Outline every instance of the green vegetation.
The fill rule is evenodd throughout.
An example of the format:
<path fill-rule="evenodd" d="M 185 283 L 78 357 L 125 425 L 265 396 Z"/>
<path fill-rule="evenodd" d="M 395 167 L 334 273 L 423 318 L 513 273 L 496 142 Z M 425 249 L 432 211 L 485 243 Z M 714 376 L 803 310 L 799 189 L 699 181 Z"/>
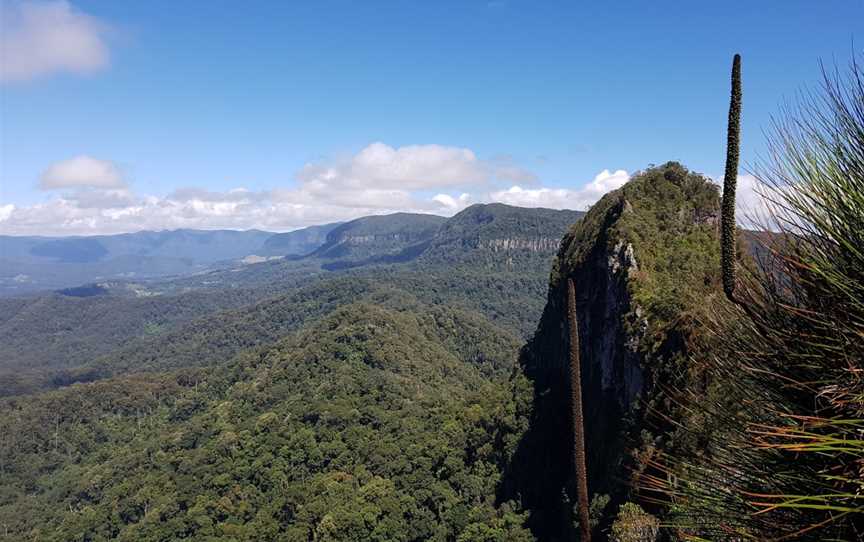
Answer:
<path fill-rule="evenodd" d="M 11 394 L 61 386 L 53 391 L 0 399 L 0 473 L 0 532 L 16 540 L 309 540 L 458 540 L 464 542 L 534 540 L 525 524 L 528 514 L 517 499 L 504 498 L 500 492 L 527 423 L 530 386 L 519 374 L 510 380 L 522 340 L 536 326 L 554 243 L 505 246 L 477 242 L 560 237 L 573 213 L 522 210 L 493 206 L 456 218 L 465 241 L 451 235 L 438 239 L 433 256 L 422 254 L 407 263 L 368 265 L 332 274 L 313 269 L 305 260 L 271 262 L 149 286 L 163 295 L 141 298 L 114 295 L 80 298 L 61 296 L 5 301 L 13 313 L 0 315 L 0 332 L 18 336 L 8 365 L 42 364 L 45 373 L 28 373 Z M 532 224 L 527 235 L 511 229 Z M 54 336 L 40 346 L 26 342 Z"/>
<path fill-rule="evenodd" d="M 0 361 L 0 396 L 14 395 L 69 383 L 86 377 L 76 374 L 81 367 L 90 363 L 97 357 L 129 344 L 137 345 L 141 338 L 159 340 L 164 332 L 206 314 L 247 304 L 265 293 L 258 290 L 238 289 L 219 292 L 195 292 L 174 296 L 158 296 L 139 298 L 104 296 L 79 298 L 54 294 L 42 297 L 21 299 L 0 299 L 0 311 L 5 315 L 0 322 L 0 341 L 3 345 L 3 355 Z"/>
<path fill-rule="evenodd" d="M 717 305 L 706 320 L 706 331 L 714 337 L 713 348 L 694 356 L 692 370 L 700 372 L 707 385 L 690 387 L 673 396 L 683 406 L 679 432 L 700 440 L 700 446 L 662 457 L 660 464 L 665 474 L 648 483 L 664 497 L 670 509 L 669 522 L 678 527 L 680 536 L 718 540 L 857 540 L 864 537 L 861 466 L 864 462 L 864 390 L 860 376 L 864 350 L 864 274 L 864 100 L 864 76 L 854 62 L 849 77 L 827 76 L 821 94 L 812 96 L 775 125 L 772 141 L 772 160 L 760 168 L 759 176 L 772 209 L 771 223 L 780 234 L 760 237 L 765 244 L 755 266 L 745 267 L 735 290 L 736 307 Z"/>
<path fill-rule="evenodd" d="M 502 428 L 517 427 L 503 384 L 488 380 L 474 363 L 477 354 L 493 359 L 478 343 L 471 354 L 452 324 L 464 318 L 439 306 L 429 317 L 362 304 L 348 304 L 303 332 L 265 349 L 248 351 L 217 370 L 166 373 L 148 378 L 132 377 L 75 386 L 32 398 L 6 400 L 2 419 L 3 495 L 0 501 L 0 526 L 20 540 L 156 540 L 190 538 L 201 540 L 448 540 L 531 540 L 522 525 L 525 516 L 512 504 L 496 506 L 494 497 L 501 470 L 514 446 L 514 435 Z"/>
<path fill-rule="evenodd" d="M 622 505 L 616 518 L 611 528 L 610 542 L 653 542 L 657 539 L 660 529 L 660 523 L 658 519 L 651 515 L 646 513 L 636 504 L 628 502 Z"/>
<path fill-rule="evenodd" d="M 271 343 L 306 322 L 356 298 L 372 298 L 390 290 L 427 303 L 446 304 L 478 312 L 518 336 L 527 337 L 535 329 L 554 246 L 541 250 L 515 249 L 496 252 L 476 245 L 476 239 L 533 239 L 541 237 L 558 239 L 577 212 L 519 209 L 500 205 L 471 208 L 447 222 L 458 224 L 459 232 L 471 241 L 462 242 L 451 232 L 439 240 L 434 255 L 424 255 L 412 262 L 388 265 L 371 265 L 337 273 L 323 273 L 313 260 L 267 262 L 147 287 L 165 294 L 137 298 L 118 294 L 83 298 L 54 295 L 25 300 L 0 299 L 0 340 L 4 345 L 4 357 L 0 361 L 0 396 L 16 395 L 131 371 L 149 371 L 223 363 L 244 348 Z M 395 215 L 353 222 L 360 233 L 391 232 L 393 227 L 381 223 L 384 218 L 402 226 L 409 218 L 424 228 L 440 223 L 440 217 L 418 220 L 415 215 Z M 478 209 L 483 211 L 483 221 L 474 220 Z M 481 269 L 471 262 L 486 261 Z M 526 226 L 526 235 L 517 230 Z"/>
<path fill-rule="evenodd" d="M 534 395 L 524 414 L 529 425 L 517 451 L 506 486 L 506 496 L 520 495 L 524 507 L 532 512 L 528 523 L 540 540 L 575 539 L 574 520 L 574 504 L 578 501 L 577 481 L 573 475 L 573 430 L 569 413 L 572 407 L 569 382 L 568 320 L 578 320 L 588 489 L 593 501 L 607 494 L 611 504 L 600 515 L 591 535 L 599 538 L 609 532 L 615 509 L 626 500 L 640 498 L 627 485 L 628 478 L 650 471 L 648 464 L 653 454 L 686 444 L 674 438 L 676 406 L 665 398 L 665 387 L 674 384 L 686 367 L 689 354 L 699 348 L 698 323 L 706 305 L 722 301 L 718 256 L 720 203 L 718 189 L 710 180 L 672 161 L 637 174 L 627 185 L 603 197 L 566 235 L 552 270 L 546 306 L 535 336 L 523 350 L 520 365 Z M 571 278 L 576 285 L 576 319 L 568 318 L 566 289 Z M 517 390 L 526 384 L 516 379 Z"/>
<path fill-rule="evenodd" d="M 468 542 L 608 539 L 617 542 L 669 540 L 850 540 L 863 538 L 864 388 L 861 379 L 864 327 L 864 77 L 856 64 L 849 79 L 828 76 L 823 94 L 777 125 L 771 161 L 760 172 L 778 233 L 736 235 L 734 217 L 741 100 L 740 56 L 733 63 L 724 199 L 711 181 L 675 162 L 650 167 L 601 200 L 579 221 L 582 213 L 476 205 L 449 219 L 403 214 L 369 217 L 326 229 L 327 240 L 314 255 L 239 267 L 142 286 L 145 297 L 133 297 L 109 283 L 66 292 L 94 297 L 59 295 L 0 300 L 0 395 L 0 519 L 2 540 L 157 540 L 252 541 L 430 540 Z M 320 232 L 273 241 L 307 243 Z"/>

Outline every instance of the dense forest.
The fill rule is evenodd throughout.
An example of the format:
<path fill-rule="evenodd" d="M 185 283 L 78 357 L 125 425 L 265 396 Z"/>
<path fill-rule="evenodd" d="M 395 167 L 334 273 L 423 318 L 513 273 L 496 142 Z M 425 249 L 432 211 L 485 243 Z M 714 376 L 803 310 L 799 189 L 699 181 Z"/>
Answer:
<path fill-rule="evenodd" d="M 499 502 L 497 492 L 524 423 L 525 396 L 520 407 L 510 387 L 519 349 L 541 312 L 548 268 L 556 246 L 538 239 L 558 239 L 580 213 L 481 206 L 450 219 L 446 235 L 429 232 L 428 220 L 417 222 L 431 253 L 396 263 L 366 263 L 341 270 L 308 272 L 311 262 L 339 261 L 334 248 L 360 238 L 361 248 L 340 250 L 342 261 L 396 251 L 385 216 L 331 231 L 327 254 L 242 267 L 245 288 L 227 288 L 219 281 L 225 270 L 179 294 L 176 284 L 153 284 L 158 295 L 131 297 L 120 291 L 85 298 L 54 294 L 36 298 L 3 300 L 11 308 L 2 323 L 9 344 L 2 419 L 3 494 L 0 503 L 0 528 L 11 536 L 32 540 L 172 539 L 303 540 L 532 539 L 519 501 Z M 413 215 L 395 215 L 397 230 Z M 273 284 L 274 273 L 295 278 Z M 48 317 L 57 311 L 68 321 Z"/>

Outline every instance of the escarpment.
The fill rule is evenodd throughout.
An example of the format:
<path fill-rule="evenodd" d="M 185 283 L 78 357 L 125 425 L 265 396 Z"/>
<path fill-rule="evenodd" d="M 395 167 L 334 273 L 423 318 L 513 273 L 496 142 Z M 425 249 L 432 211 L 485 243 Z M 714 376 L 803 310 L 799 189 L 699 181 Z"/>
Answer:
<path fill-rule="evenodd" d="M 525 250 L 535 252 L 553 251 L 558 248 L 559 240 L 547 237 L 536 237 L 534 238 L 508 238 L 490 239 L 482 242 L 482 247 L 487 248 L 495 252 L 502 252 L 512 250 Z"/>
<path fill-rule="evenodd" d="M 543 540 L 572 540 L 578 518 L 574 508 L 577 487 L 572 458 L 574 427 L 570 406 L 567 282 L 574 283 L 581 379 L 588 491 L 594 500 L 594 519 L 602 526 L 605 495 L 613 505 L 632 497 L 626 491 L 627 478 L 642 467 L 631 458 L 663 447 L 668 439 L 664 427 L 648 422 L 646 411 L 664 409 L 662 389 L 684 370 L 694 341 L 691 323 L 701 308 L 717 297 L 719 280 L 717 219 L 721 207 L 717 185 L 677 164 L 671 162 L 636 175 L 626 186 L 605 196 L 563 237 L 550 277 L 547 303 L 534 338 L 522 349 L 520 376 L 532 382 L 534 392 L 529 427 L 516 452 L 503 492 L 521 496 L 525 506 L 532 510 L 533 531 Z M 611 514 L 617 506 L 608 505 L 606 515 Z"/>

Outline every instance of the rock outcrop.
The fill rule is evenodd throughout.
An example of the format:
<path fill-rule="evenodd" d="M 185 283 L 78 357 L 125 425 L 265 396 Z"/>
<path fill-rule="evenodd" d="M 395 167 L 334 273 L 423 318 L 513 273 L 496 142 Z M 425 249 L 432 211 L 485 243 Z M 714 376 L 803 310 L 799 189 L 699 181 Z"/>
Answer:
<path fill-rule="evenodd" d="M 521 359 L 522 375 L 532 382 L 534 393 L 529 427 L 516 454 L 509 479 L 503 484 L 503 494 L 519 495 L 532 513 L 533 530 L 544 540 L 568 540 L 573 531 L 575 495 L 569 442 L 572 437 L 569 414 L 566 296 L 567 279 L 575 282 L 579 333 L 589 492 L 594 495 L 611 495 L 613 505 L 628 497 L 625 483 L 633 466 L 630 453 L 648 440 L 652 446 L 662 439 L 662 429 L 648 425 L 645 418 L 646 405 L 659 400 L 660 383 L 680 368 L 686 360 L 689 341 L 688 318 L 718 291 L 719 255 L 716 226 L 709 218 L 719 211 L 719 191 L 713 183 L 673 162 L 643 172 L 622 188 L 605 196 L 564 236 L 551 274 L 547 304 L 534 338 L 524 347 Z"/>

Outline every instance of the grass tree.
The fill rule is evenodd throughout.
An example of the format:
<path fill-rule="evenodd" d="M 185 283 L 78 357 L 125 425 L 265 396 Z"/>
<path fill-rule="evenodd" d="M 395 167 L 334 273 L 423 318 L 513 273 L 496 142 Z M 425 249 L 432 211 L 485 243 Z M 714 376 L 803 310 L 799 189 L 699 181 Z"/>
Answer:
<path fill-rule="evenodd" d="M 864 538 L 864 73 L 854 59 L 847 73 L 825 72 L 823 86 L 784 110 L 769 132 L 769 154 L 755 170 L 768 211 L 765 224 L 777 233 L 763 236 L 757 263 L 740 267 L 735 277 L 734 238 L 734 169 L 727 163 L 723 211 L 723 291 L 736 303 L 715 306 L 707 321 L 713 347 L 696 359 L 710 376 L 710 384 L 683 391 L 678 399 L 690 419 L 683 422 L 684 431 L 696 432 L 696 424 L 709 430 L 698 432 L 704 441 L 699 454 L 663 458 L 670 476 L 663 482 L 653 481 L 647 489 L 664 491 L 671 510 L 668 520 L 690 539 L 737 540 L 854 540 Z M 740 60 L 735 57 L 729 142 L 737 144 L 740 71 Z M 737 149 L 729 149 L 730 162 L 737 162 Z"/>
<path fill-rule="evenodd" d="M 729 299 L 734 301 L 736 254 L 736 227 L 735 214 L 737 178 L 739 163 L 740 135 L 740 120 L 742 96 L 741 85 L 741 55 L 735 54 L 733 61 L 731 80 L 731 97 L 728 117 L 726 162 L 723 189 L 721 237 L 722 256 L 721 260 L 723 288 L 726 295 Z"/>
<path fill-rule="evenodd" d="M 589 497 L 587 483 L 587 470 L 585 448 L 585 436 L 582 397 L 580 348 L 575 286 L 573 279 L 569 278 L 567 282 L 567 301 L 569 336 L 569 370 L 571 398 L 570 403 L 573 428 L 573 457 L 577 491 L 577 503 L 580 533 L 580 541 L 585 542 L 590 542 L 591 536 Z"/>

